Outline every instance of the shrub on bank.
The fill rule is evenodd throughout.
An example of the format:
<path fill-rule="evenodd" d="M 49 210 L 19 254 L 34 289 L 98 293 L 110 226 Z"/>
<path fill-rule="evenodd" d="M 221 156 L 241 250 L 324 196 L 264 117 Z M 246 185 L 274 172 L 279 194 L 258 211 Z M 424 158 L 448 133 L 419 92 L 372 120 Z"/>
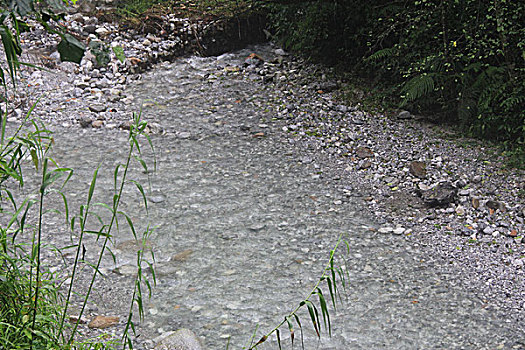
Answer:
<path fill-rule="evenodd" d="M 388 89 L 403 107 L 415 112 L 437 115 L 442 121 L 453 122 L 472 135 L 500 142 L 508 149 L 523 154 L 525 143 L 525 36 L 525 3 L 503 0 L 495 1 L 482 0 L 442 1 L 417 0 L 408 2 L 340 0 L 329 1 L 315 0 L 311 1 L 268 1 L 268 6 L 274 31 L 286 48 L 306 54 L 315 59 L 329 63 L 343 65 L 364 77 L 376 80 L 395 89 Z"/>

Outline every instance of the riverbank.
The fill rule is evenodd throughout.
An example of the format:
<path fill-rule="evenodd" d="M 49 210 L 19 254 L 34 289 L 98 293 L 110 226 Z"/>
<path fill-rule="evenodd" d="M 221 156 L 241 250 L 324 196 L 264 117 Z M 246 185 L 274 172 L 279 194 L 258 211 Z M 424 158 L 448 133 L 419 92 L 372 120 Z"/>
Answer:
<path fill-rule="evenodd" d="M 337 184 L 338 194 L 327 203 L 327 210 L 352 203 L 363 203 L 375 221 L 368 228 L 370 234 L 391 235 L 393 240 L 406 240 L 424 252 L 427 265 L 453 277 L 448 282 L 468 290 L 480 300 L 482 307 L 495 313 L 512 329 L 524 330 L 525 291 L 524 188 L 525 178 L 523 172 L 506 168 L 496 149 L 479 141 L 462 138 L 449 130 L 427 123 L 422 119 L 403 112 L 393 117 L 367 113 L 354 106 L 343 105 L 338 98 L 340 83 L 320 68 L 275 47 L 271 51 L 252 48 L 254 55 L 236 64 L 221 64 L 220 58 L 207 62 L 212 69 L 201 76 L 203 84 L 216 80 L 245 79 L 258 86 L 259 119 L 245 131 L 255 139 L 274 135 L 280 142 L 293 144 L 295 148 L 305 150 L 304 155 L 294 152 L 294 162 L 316 170 L 305 181 L 326 179 Z M 51 126 L 80 131 L 82 136 L 125 129 L 131 114 L 141 103 L 140 98 L 129 90 L 141 85 L 140 62 L 148 62 L 148 57 L 163 57 L 160 52 L 172 53 L 176 45 L 185 45 L 185 40 L 165 39 L 154 35 L 129 33 L 112 24 L 100 23 L 93 17 L 75 14 L 65 17 L 69 27 L 81 29 L 93 22 L 94 36 L 122 47 L 127 58 L 123 64 L 112 54 L 110 68 L 98 68 L 90 55 L 79 65 L 57 62 L 55 52 L 44 55 L 56 61 L 50 64 L 51 73 L 23 68 L 20 92 L 9 122 L 15 124 L 41 93 L 46 93 L 35 113 Z M 177 137 L 182 140 L 195 138 L 195 131 L 189 127 L 170 124 L 154 114 L 166 104 L 161 101 L 145 101 L 146 119 L 151 119 L 150 133 Z M 25 44 L 36 60 L 37 38 L 50 48 L 54 39 L 35 28 L 32 33 L 23 37 Z M 183 23 L 173 26 L 192 34 L 192 24 L 168 15 L 165 23 Z M 245 117 L 242 106 L 248 99 L 244 95 L 239 101 L 223 107 L 236 111 L 239 120 Z M 435 198 L 434 193 L 442 191 L 444 198 Z M 155 69 L 170 66 L 161 62 Z"/>

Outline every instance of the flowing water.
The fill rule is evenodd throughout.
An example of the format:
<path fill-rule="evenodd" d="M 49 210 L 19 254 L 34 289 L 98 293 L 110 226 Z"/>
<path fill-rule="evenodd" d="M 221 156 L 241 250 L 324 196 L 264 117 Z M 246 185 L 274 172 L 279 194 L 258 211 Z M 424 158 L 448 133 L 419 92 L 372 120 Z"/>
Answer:
<path fill-rule="evenodd" d="M 378 234 L 374 223 L 356 197 L 346 194 L 352 180 L 340 175 L 312 150 L 272 126 L 272 92 L 267 90 L 256 74 L 241 75 L 234 67 L 227 72 L 222 68 L 240 66 L 248 54 L 254 50 L 265 56 L 271 48 L 262 47 L 210 58 L 186 58 L 156 68 L 130 87 L 127 93 L 144 105 L 143 117 L 161 125 L 167 133 L 152 136 L 158 170 L 148 176 L 136 165 L 130 176 L 143 182 L 148 198 L 149 222 L 154 229 L 148 243 L 154 248 L 157 280 L 152 299 L 145 304 L 146 318 L 140 325 L 137 347 L 146 346 L 144 340 L 181 327 L 189 328 L 203 338 L 210 349 L 238 348 L 246 345 L 258 324 L 257 338 L 275 325 L 303 299 L 317 281 L 340 234 L 349 244 L 350 252 L 337 256 L 336 263 L 346 267 L 349 278 L 336 312 L 331 310 L 332 338 L 323 327 L 321 340 L 317 340 L 306 312 L 300 313 L 307 349 L 504 349 L 519 348 L 524 335 L 514 334 L 511 327 L 485 310 L 483 302 L 457 284 L 453 273 L 439 272 L 420 249 L 400 236 Z M 57 129 L 54 156 L 61 164 L 75 168 L 76 175 L 68 187 L 74 203 L 86 192 L 94 169 L 102 163 L 96 197 L 99 201 L 110 196 L 112 187 L 112 168 L 126 156 L 127 135 L 124 131 Z M 112 247 L 117 263 L 108 258 L 102 264 L 107 277 L 99 282 L 95 296 L 97 303 L 89 310 L 94 313 L 126 313 L 124 296 L 129 297 L 132 277 L 127 268 L 133 266 L 137 254 L 122 219 L 120 232 L 116 233 Z M 140 195 L 131 184 L 126 190 L 122 205 L 140 231 L 148 225 Z M 144 159 L 151 165 L 152 153 L 143 145 Z M 286 325 L 281 332 L 282 343 L 290 343 Z M 274 336 L 262 348 L 279 348 Z M 96 250 L 87 246 L 87 259 L 94 259 Z M 48 219 L 51 234 L 59 219 Z M 296 342 L 301 337 L 296 326 Z"/>

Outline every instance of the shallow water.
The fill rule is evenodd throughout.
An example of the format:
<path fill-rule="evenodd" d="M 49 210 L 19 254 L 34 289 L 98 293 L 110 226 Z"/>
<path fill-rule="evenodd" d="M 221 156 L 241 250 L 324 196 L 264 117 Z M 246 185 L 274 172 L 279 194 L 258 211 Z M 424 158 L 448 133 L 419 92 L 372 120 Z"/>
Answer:
<path fill-rule="evenodd" d="M 349 243 L 350 253 L 338 256 L 336 261 L 348 270 L 347 292 L 338 303 L 337 312 L 331 311 L 332 338 L 324 328 L 321 340 L 317 340 L 306 313 L 301 313 L 306 349 L 472 349 L 519 348 L 520 336 L 484 309 L 484 303 L 453 282 L 454 274 L 439 273 L 426 260 L 424 254 L 401 236 L 382 235 L 370 229 L 376 227 L 358 200 L 342 193 L 352 179 L 333 176 L 329 166 L 311 150 L 271 126 L 271 91 L 266 90 L 257 74 L 243 76 L 233 69 L 227 74 L 223 68 L 240 66 L 247 55 L 254 51 L 265 57 L 271 56 L 270 46 L 261 46 L 232 54 L 207 58 L 184 58 L 148 73 L 127 91 L 143 108 L 144 118 L 161 125 L 167 133 L 152 136 L 158 170 L 148 176 L 135 164 L 130 176 L 144 184 L 148 196 L 149 222 L 154 229 L 148 243 L 154 247 L 157 282 L 151 301 L 146 304 L 146 320 L 140 324 L 137 347 L 145 346 L 144 340 L 181 327 L 189 328 L 202 337 L 209 349 L 224 349 L 229 338 L 230 350 L 248 344 L 255 327 L 259 325 L 257 338 L 275 325 L 302 300 L 317 281 L 340 234 Z M 126 155 L 126 133 L 122 131 L 57 129 L 54 156 L 60 163 L 74 168 L 76 175 L 68 187 L 73 203 L 86 192 L 94 169 L 102 163 L 96 199 L 111 198 L 112 170 Z M 129 295 L 131 276 L 125 272 L 136 260 L 134 245 L 129 243 L 130 233 L 121 222 L 121 229 L 115 236 L 112 247 L 116 257 L 116 265 L 109 257 L 102 264 L 107 277 L 97 285 L 97 305 L 92 306 L 92 313 L 112 312 L 125 315 L 125 299 L 114 295 Z M 138 192 L 131 183 L 126 189 L 122 205 L 140 231 L 146 228 L 145 209 Z M 144 159 L 151 164 L 154 157 L 144 144 Z M 96 250 L 87 244 L 87 259 L 94 259 Z M 276 340 L 272 338 L 262 348 L 278 348 Z M 290 342 L 286 326 L 282 330 L 283 343 Z M 49 235 L 58 220 L 49 218 Z M 311 156 L 316 162 L 303 161 Z"/>

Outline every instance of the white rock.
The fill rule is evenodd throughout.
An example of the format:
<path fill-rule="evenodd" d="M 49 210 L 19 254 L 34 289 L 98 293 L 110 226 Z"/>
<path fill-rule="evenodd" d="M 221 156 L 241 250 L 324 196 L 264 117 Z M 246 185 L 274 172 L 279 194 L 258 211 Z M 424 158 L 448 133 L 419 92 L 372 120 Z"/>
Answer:
<path fill-rule="evenodd" d="M 100 27 L 95 30 L 95 32 L 100 36 L 105 36 L 109 34 L 110 32 L 107 28 L 103 27 Z"/>
<path fill-rule="evenodd" d="M 399 235 L 403 234 L 405 232 L 405 228 L 401 227 L 396 227 L 393 231 L 394 234 Z"/>
<path fill-rule="evenodd" d="M 430 190 L 432 187 L 423 183 L 419 183 L 418 186 L 420 190 L 425 191 Z"/>

